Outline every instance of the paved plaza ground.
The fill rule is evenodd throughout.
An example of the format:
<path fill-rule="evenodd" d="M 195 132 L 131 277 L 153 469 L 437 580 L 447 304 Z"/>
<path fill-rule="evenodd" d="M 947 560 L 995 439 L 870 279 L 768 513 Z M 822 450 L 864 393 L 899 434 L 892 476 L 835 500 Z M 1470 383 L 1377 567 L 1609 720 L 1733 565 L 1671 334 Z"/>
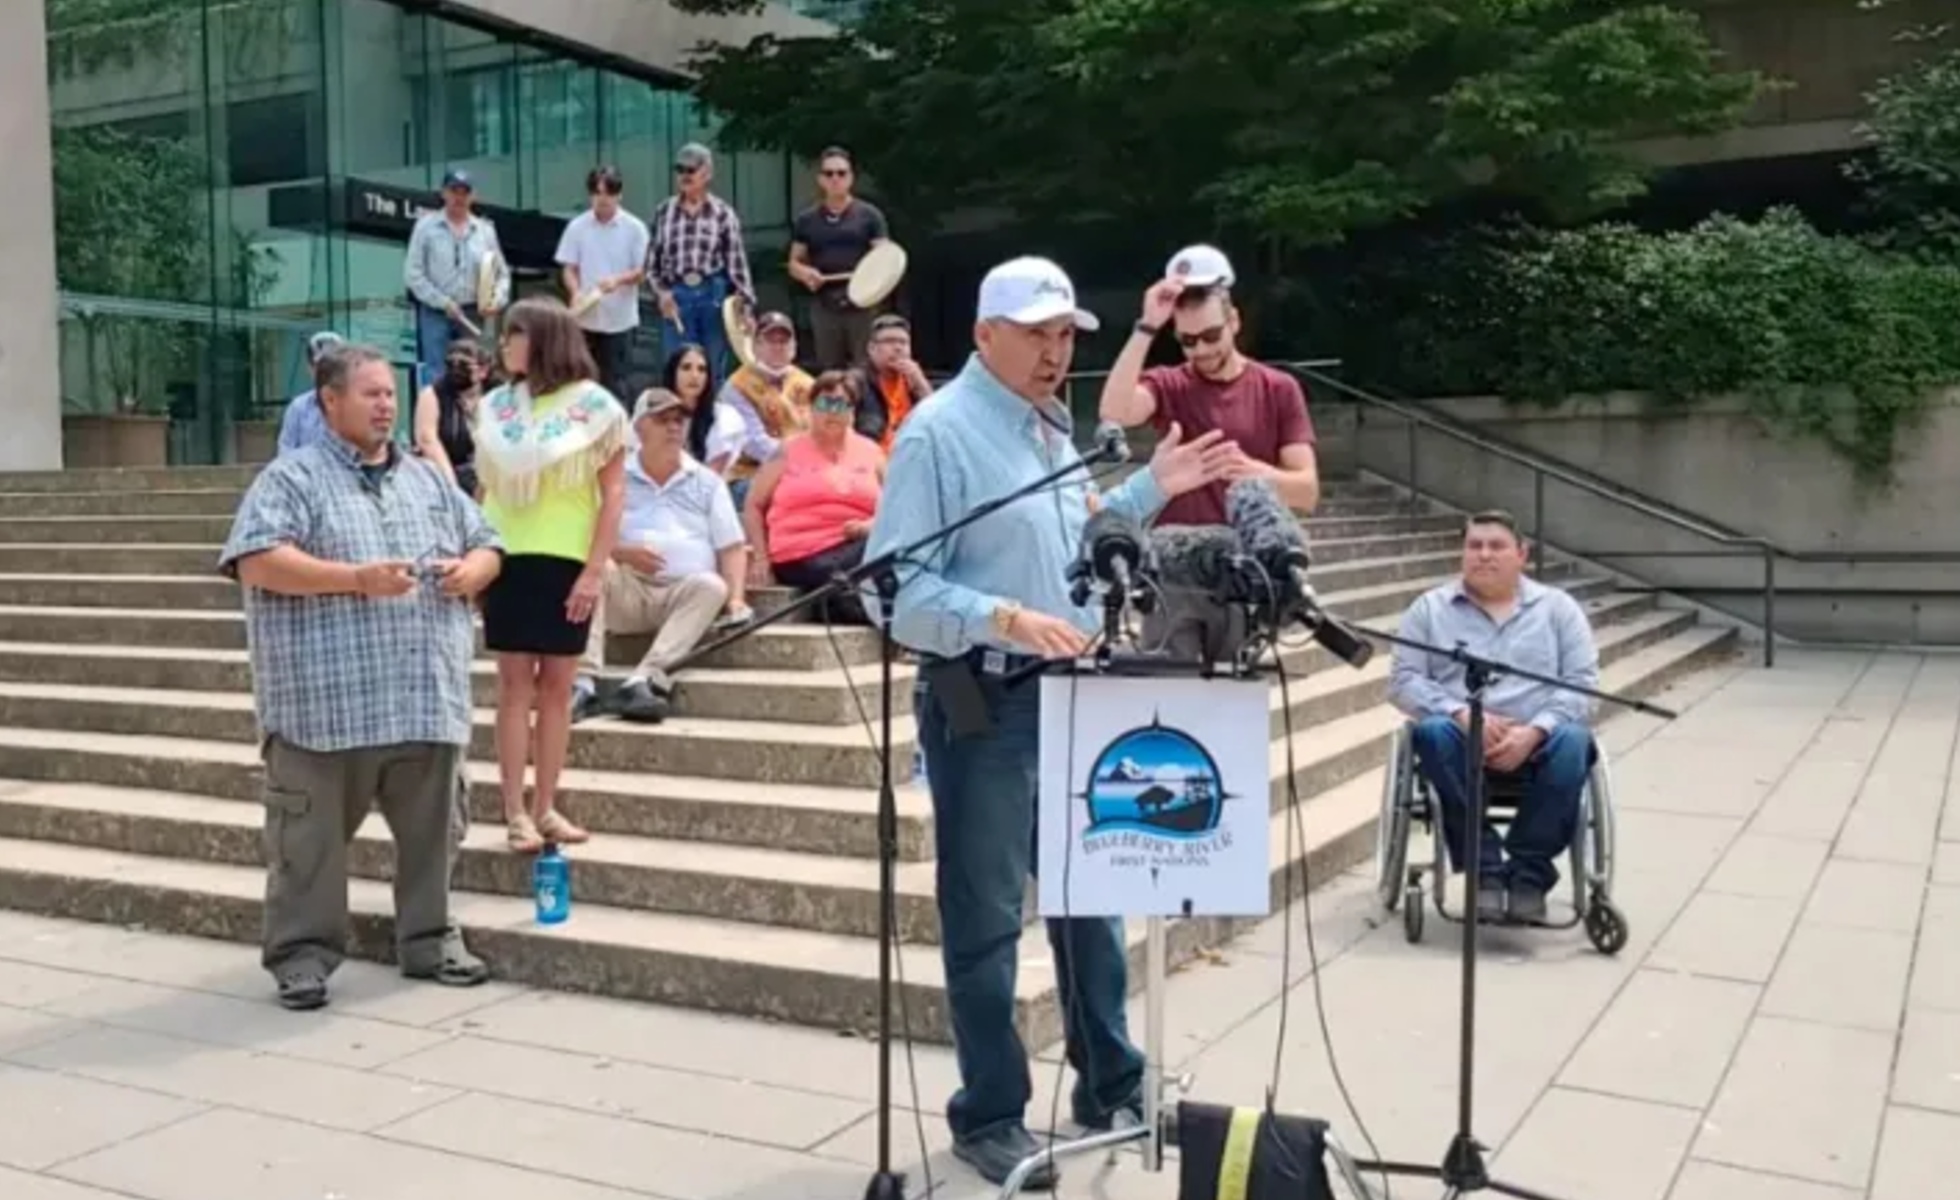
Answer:
<path fill-rule="evenodd" d="M 1960 657 L 1791 653 L 1772 672 L 1742 665 L 1700 673 L 1661 699 L 1686 711 L 1678 723 L 1620 716 L 1606 727 L 1622 807 L 1620 892 L 1633 940 L 1617 961 L 1598 956 L 1578 933 L 1486 935 L 1478 1125 L 1500 1175 L 1573 1200 L 1910 1200 L 1960 1194 Z M 492 984 L 466 993 L 403 983 L 379 966 L 349 965 L 327 1013 L 294 1015 L 274 1007 L 251 948 L 0 913 L 0 1197 L 10 1200 L 628 1200 L 856 1200 L 873 1153 L 874 1048 L 859 1039 Z M 1435 921 L 1419 947 L 1375 909 L 1369 872 L 1358 871 L 1317 892 L 1313 906 L 1328 1024 L 1358 1111 L 1387 1156 L 1439 1158 L 1453 1125 L 1457 961 L 1450 928 Z M 1287 924 L 1276 919 L 1171 981 L 1169 1056 L 1196 1075 L 1194 1099 L 1256 1105 L 1272 1077 Z M 1330 1118 L 1351 1145 L 1362 1141 L 1329 1082 L 1297 913 L 1280 1108 Z M 990 1193 L 947 1154 L 939 1110 L 955 1073 L 946 1050 L 916 1052 L 933 1182 L 957 1200 Z M 1077 1161 L 1063 1179 L 1064 1196 L 1169 1200 L 1176 1184 L 1125 1159 Z M 918 1127 L 907 1113 L 897 1143 L 920 1191 Z M 1038 1110 L 1054 1096 L 1052 1052 L 1037 1072 Z M 1398 1181 L 1395 1197 L 1433 1197 L 1440 1189 Z"/>

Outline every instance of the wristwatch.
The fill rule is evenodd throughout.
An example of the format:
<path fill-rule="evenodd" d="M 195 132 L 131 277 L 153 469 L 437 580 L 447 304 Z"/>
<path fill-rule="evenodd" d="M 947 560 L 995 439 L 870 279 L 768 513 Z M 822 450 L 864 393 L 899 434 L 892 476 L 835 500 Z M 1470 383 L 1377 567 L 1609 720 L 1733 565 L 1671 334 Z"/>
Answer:
<path fill-rule="evenodd" d="M 1002 639 L 1011 638 L 1011 628 L 1015 619 L 1024 608 L 1019 602 L 1008 600 L 997 603 L 991 614 L 991 620 L 994 630 Z"/>

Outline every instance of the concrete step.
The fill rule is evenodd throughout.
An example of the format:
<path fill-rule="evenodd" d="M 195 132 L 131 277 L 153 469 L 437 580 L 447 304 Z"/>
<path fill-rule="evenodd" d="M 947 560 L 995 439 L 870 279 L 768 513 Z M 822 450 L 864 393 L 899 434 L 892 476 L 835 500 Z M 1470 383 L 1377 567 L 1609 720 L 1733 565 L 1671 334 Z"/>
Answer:
<path fill-rule="evenodd" d="M 877 854 L 876 795 L 874 789 L 778 785 L 661 773 L 611 772 L 571 768 L 561 776 L 561 807 L 597 834 L 634 836 L 864 858 Z M 258 806 L 262 784 L 259 754 L 255 743 L 38 729 L 0 728 L 0 778 L 154 789 Z M 901 860 L 922 861 L 933 855 L 929 799 L 920 785 L 910 781 L 896 788 L 897 844 Z M 469 765 L 472 817 L 481 824 L 502 821 L 496 764 L 475 761 Z"/>
<path fill-rule="evenodd" d="M 131 516 L 109 517 L 81 516 L 17 517 L 0 507 L 0 546 L 27 543 L 94 546 L 137 545 L 211 546 L 213 563 L 217 549 L 228 538 L 232 522 L 229 514 L 218 516 Z M 1316 516 L 1303 521 L 1310 540 L 1324 540 L 1440 532 L 1461 533 L 1461 517 L 1439 512 L 1410 518 L 1404 505 L 1391 515 L 1365 516 Z"/>
<path fill-rule="evenodd" d="M 0 473 L 0 510 L 11 497 L 19 494 L 149 492 L 176 490 L 228 490 L 241 494 L 261 468 L 253 466 L 134 468 L 100 468 Z M 1378 481 L 1357 482 L 1357 487 L 1378 488 Z"/>
<path fill-rule="evenodd" d="M 241 611 L 172 611 L 165 609 L 13 605 L 0 607 L 0 641 L 72 643 L 168 647 L 187 650 L 244 650 L 248 644 Z M 865 628 L 837 628 L 827 631 L 820 625 L 786 622 L 763 629 L 707 657 L 700 666 L 719 669 L 818 670 L 876 665 L 878 655 L 877 633 Z M 604 661 L 619 668 L 639 660 L 651 642 L 650 635 L 609 635 Z"/>
<path fill-rule="evenodd" d="M 0 606 L 25 607 L 153 609 L 186 612 L 242 611 L 242 587 L 213 570 L 203 575 L 151 574 L 0 573 Z M 1402 539 L 1369 540 L 1376 554 L 1344 561 L 1317 562 L 1312 575 L 1317 590 L 1331 592 L 1420 577 L 1449 575 L 1461 560 L 1452 538 L 1446 547 L 1442 535 L 1418 535 L 1431 549 L 1416 553 L 1400 553 Z"/>
<path fill-rule="evenodd" d="M 13 519 L 64 517 L 224 517 L 228 524 L 242 497 L 243 488 L 180 488 L 165 490 L 52 491 L 0 493 L 0 518 Z M 1362 485 L 1351 495 L 1345 486 L 1337 486 L 1316 509 L 1316 516 L 1329 517 L 1387 516 L 1409 511 L 1408 502 L 1383 485 Z"/>
<path fill-rule="evenodd" d="M 224 517 L 228 521 L 237 508 L 244 489 L 235 487 L 171 489 L 167 490 L 131 490 L 14 492 L 0 495 L 0 515 L 9 518 L 79 517 L 110 518 L 127 516 L 144 517 Z"/>
<path fill-rule="evenodd" d="M 0 733 L 0 776 L 119 787 L 144 786 L 229 801 L 257 800 L 253 727 L 242 696 L 189 692 L 167 693 L 187 701 L 171 708 L 128 698 L 127 691 L 24 684 L 0 687 L 0 725 L 19 726 Z M 855 794 L 767 782 L 731 786 L 717 763 L 714 776 L 696 780 L 570 772 L 564 808 L 599 832 L 847 856 L 875 847 L 875 795 L 867 783 Z M 1293 785 L 1306 795 L 1335 785 L 1379 758 L 1397 719 L 1383 704 L 1391 662 L 1384 654 L 1359 671 L 1321 661 L 1317 674 L 1291 673 L 1286 687 L 1270 688 L 1274 805 L 1287 796 L 1285 746 L 1290 724 L 1281 698 L 1291 701 L 1291 730 L 1315 733 L 1310 746 L 1295 745 Z M 1647 597 L 1631 597 L 1622 605 L 1602 604 L 1597 638 L 1603 663 L 1611 664 L 1691 626 L 1692 612 L 1653 609 Z M 910 779 L 910 747 L 901 747 L 894 764 L 901 784 L 900 814 L 907 857 L 929 854 L 928 800 Z M 501 820 L 491 762 L 475 764 L 474 814 L 480 822 Z M 574 765 L 587 761 L 590 734 L 638 729 L 601 722 L 579 726 L 571 751 Z M 754 789 L 737 804 L 727 803 L 732 787 Z M 479 738 L 478 756 L 491 757 Z"/>
<path fill-rule="evenodd" d="M 145 577 L 190 576 L 208 580 L 216 576 L 222 544 L 133 544 L 0 542 L 0 576 L 34 576 Z M 1398 532 L 1351 538 L 1324 538 L 1312 543 L 1314 562 L 1322 568 L 1332 564 L 1452 550 L 1460 543 L 1460 533 L 1452 529 L 1411 533 Z M 759 589 L 757 607 L 773 608 L 795 597 L 790 588 Z"/>
<path fill-rule="evenodd" d="M 610 720 L 587 721 L 573 728 L 567 766 L 608 771 L 653 771 L 755 782 L 869 788 L 878 781 L 878 762 L 868 730 L 857 725 L 822 726 L 760 721 L 676 717 L 655 727 Z M 11 683 L 0 684 L 0 726 L 257 743 L 260 736 L 251 696 L 246 693 Z M 475 757 L 495 760 L 495 710 L 477 709 L 471 749 Z M 910 715 L 894 721 L 894 744 L 899 762 L 908 774 L 916 735 Z"/>
<path fill-rule="evenodd" d="M 862 1032 L 874 1025 L 877 989 L 875 945 L 868 938 L 581 903 L 564 926 L 538 927 L 526 900 L 464 891 L 456 897 L 453 914 L 502 979 Z M 253 866 L 204 862 L 39 841 L 0 839 L 0 907 L 233 940 L 256 940 L 263 892 L 263 873 Z M 1324 879 L 1369 854 L 1379 805 L 1379 779 L 1365 766 L 1299 809 L 1275 812 L 1271 882 L 1277 891 L 1290 859 L 1304 859 L 1310 878 Z M 1649 696 L 1681 674 L 1725 651 L 1735 638 L 1733 630 L 1696 626 L 1617 662 L 1603 674 L 1603 687 Z M 1030 1043 L 1051 1042 L 1058 1032 L 1053 970 L 1042 926 L 1032 922 L 1023 936 L 1016 1005 L 1017 1023 Z M 937 954 L 917 949 L 904 952 L 905 1002 L 914 1036 L 948 1042 L 943 972 Z M 390 899 L 384 883 L 359 879 L 350 889 L 357 955 L 385 960 L 390 953 Z M 1173 921 L 1171 942 L 1174 963 L 1236 930 L 1242 921 Z M 1310 753 L 1325 730 L 1298 733 L 1296 753 Z M 574 894 L 586 895 L 588 863 L 575 866 Z M 1133 961 L 1140 950 L 1142 923 L 1129 930 Z M 1306 836 L 1297 840 L 1287 835 L 1296 820 Z M 89 809 L 70 793 L 68 810 Z"/>

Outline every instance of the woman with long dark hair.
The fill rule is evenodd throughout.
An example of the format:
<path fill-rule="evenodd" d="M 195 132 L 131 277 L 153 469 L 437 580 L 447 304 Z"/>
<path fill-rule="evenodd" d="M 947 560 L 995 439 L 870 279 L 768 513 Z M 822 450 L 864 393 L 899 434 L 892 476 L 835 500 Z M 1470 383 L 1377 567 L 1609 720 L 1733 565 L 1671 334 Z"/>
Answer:
<path fill-rule="evenodd" d="M 705 347 L 685 343 L 670 356 L 664 367 L 661 386 L 679 397 L 689 414 L 685 445 L 689 454 L 718 475 L 725 475 L 735 459 L 744 436 L 742 419 L 732 406 L 718 401 L 710 363 Z"/>
<path fill-rule="evenodd" d="M 617 535 L 624 500 L 627 417 L 622 404 L 597 382 L 597 370 L 575 318 L 556 300 L 531 298 L 514 305 L 501 321 L 501 355 L 512 382 L 485 396 L 474 436 L 485 513 L 501 535 L 507 552 L 502 573 L 483 596 L 485 642 L 498 663 L 497 744 L 509 845 L 518 852 L 537 852 L 545 842 L 576 844 L 589 836 L 556 809 L 559 778 L 567 755 L 574 709 L 584 706 L 578 691 L 578 671 Z M 523 785 L 527 763 L 534 767 L 534 787 L 528 806 Z"/>

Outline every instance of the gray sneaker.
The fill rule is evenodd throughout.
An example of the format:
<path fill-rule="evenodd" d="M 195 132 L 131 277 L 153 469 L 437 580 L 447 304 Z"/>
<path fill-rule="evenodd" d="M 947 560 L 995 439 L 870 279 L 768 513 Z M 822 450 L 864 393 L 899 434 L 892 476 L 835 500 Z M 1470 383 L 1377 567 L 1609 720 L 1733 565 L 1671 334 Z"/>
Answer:
<path fill-rule="evenodd" d="M 954 1155 L 973 1168 L 987 1183 L 1002 1185 L 1021 1162 L 1041 1152 L 1045 1148 L 1023 1126 L 1014 1125 L 974 1138 L 954 1142 Z M 1035 1192 L 1053 1191 L 1060 1176 L 1052 1162 L 1044 1162 L 1029 1173 L 1022 1186 L 1024 1191 Z"/>
<path fill-rule="evenodd" d="M 661 723 L 671 715 L 671 702 L 667 696 L 653 688 L 647 680 L 634 679 L 626 682 L 615 695 L 613 702 L 614 709 L 625 720 L 636 723 L 653 724 Z"/>
<path fill-rule="evenodd" d="M 1547 892 L 1538 888 L 1513 885 L 1508 892 L 1509 913 L 1512 920 L 1526 924 L 1542 924 L 1547 920 L 1548 914 Z"/>

